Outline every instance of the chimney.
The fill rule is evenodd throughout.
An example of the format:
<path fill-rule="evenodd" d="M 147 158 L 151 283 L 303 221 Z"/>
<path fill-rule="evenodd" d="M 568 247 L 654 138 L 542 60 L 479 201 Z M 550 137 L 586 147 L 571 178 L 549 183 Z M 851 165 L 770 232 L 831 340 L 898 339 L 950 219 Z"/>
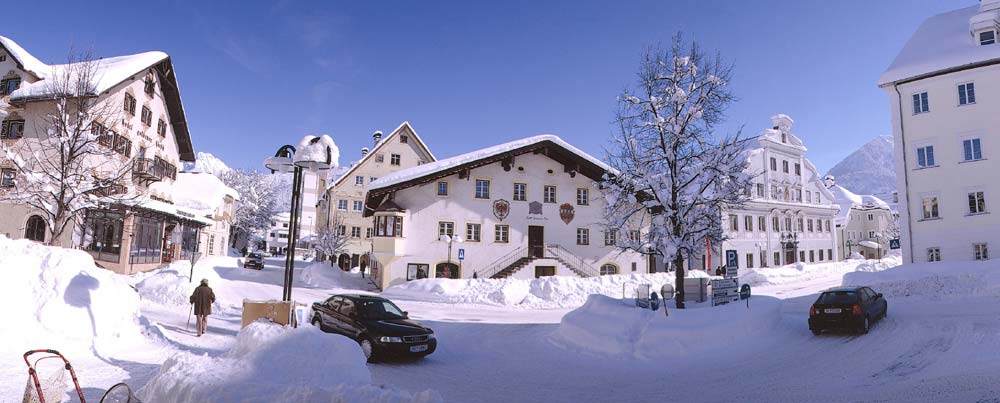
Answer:
<path fill-rule="evenodd" d="M 373 146 L 377 146 L 381 140 L 383 132 L 379 131 L 375 131 L 373 135 Z"/>
<path fill-rule="evenodd" d="M 364 146 L 361 150 L 361 157 L 364 158 L 369 152 L 369 148 L 365 147 Z"/>

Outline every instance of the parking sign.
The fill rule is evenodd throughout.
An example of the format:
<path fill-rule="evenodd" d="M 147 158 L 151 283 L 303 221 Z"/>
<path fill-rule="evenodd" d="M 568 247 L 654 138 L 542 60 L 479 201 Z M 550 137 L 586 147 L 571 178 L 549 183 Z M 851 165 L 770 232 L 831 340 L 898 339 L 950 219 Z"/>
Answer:
<path fill-rule="evenodd" d="M 727 268 L 738 268 L 738 256 L 736 250 L 726 250 L 726 264 Z"/>

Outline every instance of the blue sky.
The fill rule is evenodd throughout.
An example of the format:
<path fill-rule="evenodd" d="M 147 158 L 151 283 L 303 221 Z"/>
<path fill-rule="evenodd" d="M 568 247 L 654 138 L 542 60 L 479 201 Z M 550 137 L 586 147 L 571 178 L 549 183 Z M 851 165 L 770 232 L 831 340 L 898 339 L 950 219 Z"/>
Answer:
<path fill-rule="evenodd" d="M 92 48 L 103 57 L 159 49 L 170 54 L 176 69 L 196 151 L 212 152 L 234 167 L 255 168 L 278 147 L 312 133 L 331 134 L 342 150 L 341 164 L 357 158 L 361 147 L 369 145 L 373 130 L 389 131 L 407 119 L 439 158 L 541 133 L 554 133 L 598 157 L 610 139 L 616 95 L 634 80 L 642 48 L 667 42 L 677 30 L 735 64 L 733 87 L 739 99 L 729 110 L 725 132 L 744 126 L 749 135 L 769 126 L 769 116 L 784 112 L 797 121 L 793 129 L 806 143 L 809 157 L 823 173 L 870 138 L 891 132 L 888 98 L 876 85 L 877 78 L 923 19 L 941 12 L 977 3 L 972 0 L 945 2 L 937 0 L 864 1 L 659 1 L 347 2 L 246 1 L 236 2 L 163 1 L 103 3 L 99 9 L 87 2 L 70 2 L 31 13 L 39 18 L 8 18 L 0 31 L 46 62 L 64 61 L 69 46 Z"/>

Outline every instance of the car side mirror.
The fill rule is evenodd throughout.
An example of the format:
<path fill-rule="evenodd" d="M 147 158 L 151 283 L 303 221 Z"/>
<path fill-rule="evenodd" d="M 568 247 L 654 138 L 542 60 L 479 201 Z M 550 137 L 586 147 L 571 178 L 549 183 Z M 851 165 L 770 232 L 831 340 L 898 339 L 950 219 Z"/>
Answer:
<path fill-rule="evenodd" d="M 404 317 L 408 317 L 408 311 L 404 311 L 402 312 L 403 316 Z"/>
<path fill-rule="evenodd" d="M 877 293 L 876 296 L 876 298 L 883 298 L 883 294 L 881 293 Z"/>

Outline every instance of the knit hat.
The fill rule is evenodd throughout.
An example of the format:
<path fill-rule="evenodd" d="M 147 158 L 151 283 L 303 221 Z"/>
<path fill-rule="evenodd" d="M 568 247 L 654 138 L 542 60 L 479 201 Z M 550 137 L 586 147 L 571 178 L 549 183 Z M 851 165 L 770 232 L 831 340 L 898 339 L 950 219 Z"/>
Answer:
<path fill-rule="evenodd" d="M 208 280 L 207 278 L 203 278 L 201 281 L 201 284 L 206 285 L 208 284 Z"/>

